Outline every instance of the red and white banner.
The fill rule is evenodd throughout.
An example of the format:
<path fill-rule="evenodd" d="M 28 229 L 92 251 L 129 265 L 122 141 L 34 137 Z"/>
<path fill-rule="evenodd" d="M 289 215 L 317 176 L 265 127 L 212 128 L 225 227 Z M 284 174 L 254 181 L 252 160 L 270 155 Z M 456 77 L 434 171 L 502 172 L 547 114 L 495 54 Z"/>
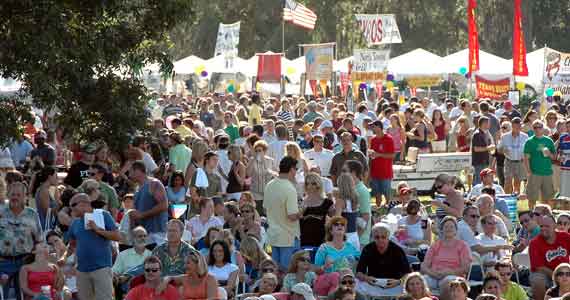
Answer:
<path fill-rule="evenodd" d="M 521 0 L 514 0 L 514 17 L 513 44 L 513 75 L 518 76 L 528 76 L 528 69 L 526 59 L 526 49 L 523 29 L 522 22 L 522 17 Z"/>
<path fill-rule="evenodd" d="M 355 14 L 358 26 L 362 31 L 364 38 L 368 45 L 376 45 L 398 43 L 402 43 L 401 37 L 394 14 Z"/>
<path fill-rule="evenodd" d="M 272 53 L 270 54 L 256 54 L 258 57 L 258 63 L 257 82 L 275 82 L 279 83 L 281 79 L 281 61 L 282 53 Z"/>
<path fill-rule="evenodd" d="M 469 41 L 468 39 L 469 49 L 469 63 L 468 61 L 469 69 L 469 73 L 472 74 L 472 72 L 479 70 L 479 47 L 478 32 L 477 27 L 476 14 L 475 10 L 477 6 L 476 0 L 468 0 L 468 33 Z"/>
<path fill-rule="evenodd" d="M 510 78 L 506 78 L 495 80 L 486 79 L 480 76 L 476 75 L 475 77 L 477 96 L 479 98 L 489 98 L 495 100 L 504 100 L 508 99 L 508 93 L 510 89 Z"/>

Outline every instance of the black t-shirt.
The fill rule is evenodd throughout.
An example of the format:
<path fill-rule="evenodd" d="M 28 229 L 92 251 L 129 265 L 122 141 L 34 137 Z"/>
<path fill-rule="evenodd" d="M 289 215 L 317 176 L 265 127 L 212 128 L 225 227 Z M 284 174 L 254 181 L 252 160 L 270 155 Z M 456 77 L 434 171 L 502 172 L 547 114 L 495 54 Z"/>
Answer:
<path fill-rule="evenodd" d="M 474 149 L 476 147 L 486 147 L 492 144 L 491 136 L 486 132 L 482 131 L 478 129 L 474 132 L 472 140 L 472 166 L 484 165 L 489 166 L 490 156 L 489 152 L 475 152 Z"/>
<path fill-rule="evenodd" d="M 408 262 L 405 252 L 397 245 L 393 242 L 389 241 L 388 249 L 381 255 L 378 250 L 375 242 L 371 242 L 363 248 L 356 270 L 364 274 L 378 278 L 391 279 L 399 279 L 412 271 Z"/>
<path fill-rule="evenodd" d="M 78 161 L 70 167 L 69 171 L 64 181 L 64 183 L 69 185 L 75 188 L 79 187 L 83 181 L 83 180 L 88 178 L 88 171 L 90 167 L 90 165 L 88 165 L 81 161 Z"/>
<path fill-rule="evenodd" d="M 329 199 L 324 199 L 321 205 L 317 207 L 307 207 L 304 212 L 303 217 L 300 221 L 301 237 L 300 235 L 301 245 L 302 246 L 318 247 L 324 242 L 325 234 L 325 227 L 326 217 L 330 208 L 334 203 Z"/>

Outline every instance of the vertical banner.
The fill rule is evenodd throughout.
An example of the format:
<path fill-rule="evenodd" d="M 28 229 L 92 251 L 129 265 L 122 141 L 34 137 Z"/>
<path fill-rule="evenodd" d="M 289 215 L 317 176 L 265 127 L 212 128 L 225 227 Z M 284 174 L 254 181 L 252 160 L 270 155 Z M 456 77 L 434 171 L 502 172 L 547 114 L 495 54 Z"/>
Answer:
<path fill-rule="evenodd" d="M 476 0 L 468 0 L 468 18 L 469 54 L 469 73 L 472 74 L 472 72 L 479 70 L 479 45 L 476 15 L 475 9 L 476 11 L 477 4 Z"/>
<path fill-rule="evenodd" d="M 281 71 L 282 53 L 276 53 L 266 54 L 262 53 L 255 56 L 258 56 L 258 61 L 257 80 L 260 82 L 281 82 Z"/>
<path fill-rule="evenodd" d="M 334 47 L 334 43 L 329 43 L 327 44 L 301 45 L 304 49 L 306 64 L 306 72 L 307 80 L 330 80 L 332 76 L 333 68 Z"/>
<path fill-rule="evenodd" d="M 475 77 L 477 97 L 480 98 L 489 98 L 493 100 L 504 100 L 508 99 L 508 95 L 510 88 L 510 78 L 505 78 L 496 80 L 492 80 L 484 78 L 480 76 L 476 75 Z"/>
<path fill-rule="evenodd" d="M 522 22 L 522 17 L 521 0 L 514 0 L 514 4 L 513 45 L 513 76 L 528 76 L 528 69 L 526 59 L 526 48 L 523 29 Z"/>
<path fill-rule="evenodd" d="M 364 38 L 368 45 L 376 45 L 398 43 L 402 43 L 401 37 L 394 14 L 356 14 L 355 16 L 358 26 L 362 32 Z"/>
<path fill-rule="evenodd" d="M 224 24 L 220 23 L 217 36 L 215 52 L 214 56 L 222 55 L 234 57 L 237 57 L 238 53 L 239 36 L 240 28 L 240 21 L 232 24 Z"/>

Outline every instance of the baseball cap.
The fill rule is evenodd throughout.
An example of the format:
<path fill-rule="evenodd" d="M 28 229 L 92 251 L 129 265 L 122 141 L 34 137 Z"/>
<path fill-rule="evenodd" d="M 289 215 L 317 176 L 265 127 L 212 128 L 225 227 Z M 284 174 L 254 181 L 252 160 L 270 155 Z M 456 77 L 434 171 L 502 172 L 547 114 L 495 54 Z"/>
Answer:
<path fill-rule="evenodd" d="M 304 296 L 304 300 L 315 300 L 312 289 L 311 288 L 308 284 L 304 283 L 297 283 L 291 288 L 291 292 Z"/>
<path fill-rule="evenodd" d="M 504 108 L 507 109 L 509 109 L 513 107 L 513 105 L 511 101 L 506 101 L 504 104 Z"/>
<path fill-rule="evenodd" d="M 411 189 L 407 187 L 404 187 L 399 190 L 399 195 L 404 195 L 409 194 L 413 191 Z"/>
<path fill-rule="evenodd" d="M 321 129 L 328 128 L 333 128 L 333 125 L 331 121 L 330 120 L 326 120 L 322 122 L 319 128 Z"/>
<path fill-rule="evenodd" d="M 480 177 L 483 177 L 490 174 L 495 174 L 495 171 L 494 170 L 489 168 L 486 168 L 480 171 Z"/>
<path fill-rule="evenodd" d="M 382 121 L 378 120 L 376 120 L 374 121 L 369 125 L 380 127 L 383 127 L 383 125 Z"/>
<path fill-rule="evenodd" d="M 86 144 L 81 148 L 81 152 L 89 154 L 94 154 L 96 150 L 96 149 L 95 145 L 91 144 Z"/>

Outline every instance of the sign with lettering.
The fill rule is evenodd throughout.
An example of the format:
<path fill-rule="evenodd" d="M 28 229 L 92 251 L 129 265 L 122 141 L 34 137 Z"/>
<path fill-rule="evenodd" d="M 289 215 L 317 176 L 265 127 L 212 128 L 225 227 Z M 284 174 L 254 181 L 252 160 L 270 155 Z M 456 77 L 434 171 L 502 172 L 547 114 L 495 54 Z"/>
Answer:
<path fill-rule="evenodd" d="M 355 14 L 358 26 L 361 30 L 368 45 L 376 45 L 398 43 L 402 43 L 401 37 L 394 14 Z"/>

